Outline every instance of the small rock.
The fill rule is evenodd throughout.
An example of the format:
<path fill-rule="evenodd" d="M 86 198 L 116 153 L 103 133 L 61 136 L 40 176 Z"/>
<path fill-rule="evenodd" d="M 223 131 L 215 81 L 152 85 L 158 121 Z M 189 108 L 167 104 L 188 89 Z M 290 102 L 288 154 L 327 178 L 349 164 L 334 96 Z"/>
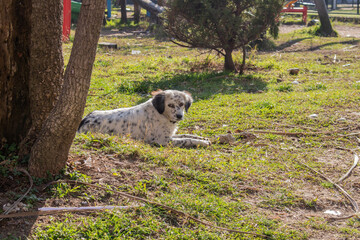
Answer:
<path fill-rule="evenodd" d="M 347 67 L 351 65 L 349 64 L 344 64 L 346 65 L 342 65 L 342 67 Z"/>
<path fill-rule="evenodd" d="M 298 75 L 299 71 L 299 68 L 290 68 L 292 69 L 288 69 L 290 75 Z"/>
<path fill-rule="evenodd" d="M 257 138 L 254 134 L 247 132 L 237 131 L 238 135 L 239 138 L 241 139 L 248 140 L 252 140 Z"/>
<path fill-rule="evenodd" d="M 87 167 L 91 168 L 92 166 L 92 160 L 91 156 L 89 157 L 84 161 L 84 165 Z"/>
<path fill-rule="evenodd" d="M 326 214 L 338 216 L 342 214 L 341 213 L 340 211 L 329 210 L 326 210 L 324 213 Z"/>
<path fill-rule="evenodd" d="M 216 141 L 221 144 L 232 143 L 236 141 L 235 137 L 231 134 L 223 134 L 221 135 L 216 135 L 215 138 Z"/>
<path fill-rule="evenodd" d="M 63 204 L 64 202 L 63 201 L 59 199 L 55 199 L 53 202 L 54 207 L 55 206 L 59 206 Z"/>
<path fill-rule="evenodd" d="M 11 204 L 9 203 L 7 203 L 3 205 L 3 211 L 6 211 L 10 208 Z"/>
<path fill-rule="evenodd" d="M 81 204 L 83 206 L 88 206 L 90 204 L 86 201 L 82 201 Z"/>
<path fill-rule="evenodd" d="M 134 55 L 140 54 L 142 52 L 138 50 L 132 50 L 131 54 Z"/>
<path fill-rule="evenodd" d="M 291 83 L 297 85 L 300 83 L 296 80 Z"/>
<path fill-rule="evenodd" d="M 309 118 L 314 119 L 318 118 L 318 114 L 312 114 L 308 116 Z"/>

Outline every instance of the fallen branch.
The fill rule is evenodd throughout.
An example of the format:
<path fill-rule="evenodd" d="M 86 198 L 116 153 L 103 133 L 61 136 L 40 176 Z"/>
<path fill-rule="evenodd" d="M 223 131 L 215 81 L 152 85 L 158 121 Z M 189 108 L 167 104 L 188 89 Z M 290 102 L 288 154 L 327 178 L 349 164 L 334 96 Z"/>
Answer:
<path fill-rule="evenodd" d="M 11 211 L 13 209 L 22 201 L 25 196 L 29 193 L 33 186 L 33 180 L 31 176 L 27 171 L 27 170 L 20 168 L 21 169 L 17 169 L 17 170 L 22 172 L 26 174 L 28 177 L 30 184 L 30 186 L 26 192 L 5 211 L 3 215 L 0 216 L 5 216 L 9 214 Z M 2 219 L 4 218 L 0 218 L 0 222 Z"/>
<path fill-rule="evenodd" d="M 39 208 L 38 211 L 28 212 L 22 212 L 5 215 L 0 215 L 0 220 L 3 219 L 7 218 L 24 217 L 41 216 L 50 215 L 61 214 L 71 212 L 86 212 L 101 211 L 105 210 L 122 209 L 126 209 L 133 208 L 130 206 L 97 206 L 93 207 L 58 207 L 60 208 L 53 207 L 49 207 Z"/>
<path fill-rule="evenodd" d="M 295 132 L 291 132 L 273 131 L 255 130 L 249 130 L 249 132 L 257 133 L 268 134 L 280 135 L 291 136 L 299 137 L 302 136 L 311 136 L 325 134 L 332 134 L 335 132 Z"/>
<path fill-rule="evenodd" d="M 319 132 L 292 132 L 276 131 L 258 130 L 247 130 L 248 132 L 264 134 L 271 134 L 278 135 L 293 136 L 297 137 L 304 136 L 308 136 L 325 135 L 329 135 L 338 133 L 344 130 L 331 131 Z M 345 136 L 360 135 L 360 133 L 351 133 L 346 135 L 340 134 L 337 135 L 341 136 Z"/>
<path fill-rule="evenodd" d="M 182 211 L 177 210 L 173 208 L 163 204 L 155 202 L 139 197 L 128 194 L 127 193 L 109 189 L 108 188 L 89 183 L 87 183 L 71 180 L 58 180 L 60 181 L 55 181 L 48 184 L 45 188 L 49 186 L 50 185 L 63 182 L 66 183 L 81 184 L 101 189 L 108 191 L 111 191 L 121 196 L 131 199 L 147 203 L 151 205 L 154 205 L 170 211 L 177 214 L 181 215 L 187 218 L 204 225 L 210 227 L 225 231 L 243 234 L 251 235 L 264 238 L 269 238 L 269 236 L 264 235 L 255 233 L 242 231 L 234 229 L 232 229 L 216 226 L 210 223 L 203 221 L 188 214 Z"/>
<path fill-rule="evenodd" d="M 309 166 L 295 159 L 296 162 L 305 167 L 309 169 L 313 172 L 317 174 L 327 181 L 334 185 L 349 201 L 352 205 L 355 212 L 353 215 L 344 217 L 333 217 L 330 219 L 334 220 L 337 220 L 348 219 L 358 215 L 359 209 L 358 205 L 356 202 L 343 188 L 321 173 L 317 171 Z"/>
<path fill-rule="evenodd" d="M 350 176 L 352 172 L 355 168 L 357 165 L 359 161 L 359 157 L 358 156 L 354 151 L 350 149 L 338 148 L 339 149 L 346 150 L 352 152 L 354 155 L 354 162 L 350 169 L 336 182 L 340 183 Z"/>

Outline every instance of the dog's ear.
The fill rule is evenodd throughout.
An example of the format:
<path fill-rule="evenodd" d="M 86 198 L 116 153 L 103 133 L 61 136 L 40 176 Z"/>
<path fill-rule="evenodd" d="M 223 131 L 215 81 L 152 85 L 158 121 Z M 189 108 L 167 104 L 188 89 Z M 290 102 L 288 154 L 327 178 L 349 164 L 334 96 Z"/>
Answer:
<path fill-rule="evenodd" d="M 155 90 L 157 91 L 152 91 L 151 94 L 153 96 L 155 96 L 160 93 L 164 91 L 160 89 Z"/>
<path fill-rule="evenodd" d="M 160 90 L 160 92 L 158 91 L 156 91 L 156 93 L 153 98 L 152 101 L 152 103 L 156 110 L 162 115 L 165 109 L 165 92 L 164 92 Z M 154 93 L 153 91 L 152 94 Z"/>
<path fill-rule="evenodd" d="M 182 91 L 184 92 L 186 97 L 185 104 L 185 111 L 188 112 L 188 110 L 190 107 L 193 101 L 193 99 L 191 95 L 192 94 L 187 91 Z"/>

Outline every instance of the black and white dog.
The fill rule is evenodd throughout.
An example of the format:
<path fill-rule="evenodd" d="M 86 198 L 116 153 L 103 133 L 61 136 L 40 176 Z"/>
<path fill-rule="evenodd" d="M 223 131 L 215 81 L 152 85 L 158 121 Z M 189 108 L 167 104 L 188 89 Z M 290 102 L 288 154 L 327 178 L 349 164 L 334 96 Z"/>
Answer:
<path fill-rule="evenodd" d="M 208 139 L 193 135 L 175 135 L 177 128 L 177 122 L 183 119 L 185 112 L 187 112 L 193 101 L 191 94 L 185 91 L 169 90 L 152 92 L 152 98 L 144 103 L 130 108 L 122 108 L 105 111 L 95 111 L 86 116 L 81 122 L 79 127 L 78 132 L 96 132 L 114 135 L 128 135 L 134 139 L 142 140 L 148 143 L 156 143 L 160 145 L 167 145 L 171 142 L 174 146 L 183 147 L 210 146 L 210 142 Z"/>

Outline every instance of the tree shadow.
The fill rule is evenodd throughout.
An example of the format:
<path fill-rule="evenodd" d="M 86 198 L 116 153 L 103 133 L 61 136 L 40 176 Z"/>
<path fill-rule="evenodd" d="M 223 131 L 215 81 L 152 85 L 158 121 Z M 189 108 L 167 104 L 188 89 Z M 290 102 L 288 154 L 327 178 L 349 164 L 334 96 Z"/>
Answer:
<path fill-rule="evenodd" d="M 194 99 L 207 99 L 217 94 L 231 94 L 244 92 L 249 93 L 258 93 L 267 89 L 267 83 L 261 77 L 252 75 L 235 75 L 231 73 L 223 72 L 219 73 L 205 72 L 196 72 L 192 73 L 179 74 L 169 77 L 164 77 L 158 80 L 154 79 L 153 80 L 133 81 L 122 82 L 118 88 L 118 92 L 131 94 L 136 93 L 143 95 L 159 89 L 165 90 L 167 89 L 186 90 L 193 94 Z M 140 101 L 140 103 L 146 100 L 146 99 Z"/>
<path fill-rule="evenodd" d="M 347 41 L 333 42 L 327 43 L 315 46 L 312 46 L 307 48 L 305 47 L 300 49 L 292 50 L 288 50 L 291 52 L 297 52 L 314 51 L 319 50 L 324 47 L 330 46 L 338 44 L 349 44 L 353 45 L 359 43 L 360 41 L 360 40 L 356 39 L 357 40 L 353 39 Z M 281 44 L 275 48 L 277 50 L 275 51 L 280 51 L 292 46 L 293 45 L 302 41 L 313 38 L 311 37 L 307 37 L 303 38 L 300 38 L 291 40 Z"/>
<path fill-rule="evenodd" d="M 351 45 L 358 44 L 360 41 L 360 40 L 357 40 L 353 39 L 348 41 L 335 42 L 327 43 L 313 47 L 309 48 L 308 50 L 312 51 L 319 50 L 324 47 L 330 46 L 338 44 L 347 44 Z"/>
<path fill-rule="evenodd" d="M 291 40 L 281 44 L 278 46 L 276 48 L 277 51 L 286 49 L 286 48 L 290 47 L 295 44 L 308 39 L 311 39 L 311 37 L 303 37 L 305 38 L 300 38 Z"/>

